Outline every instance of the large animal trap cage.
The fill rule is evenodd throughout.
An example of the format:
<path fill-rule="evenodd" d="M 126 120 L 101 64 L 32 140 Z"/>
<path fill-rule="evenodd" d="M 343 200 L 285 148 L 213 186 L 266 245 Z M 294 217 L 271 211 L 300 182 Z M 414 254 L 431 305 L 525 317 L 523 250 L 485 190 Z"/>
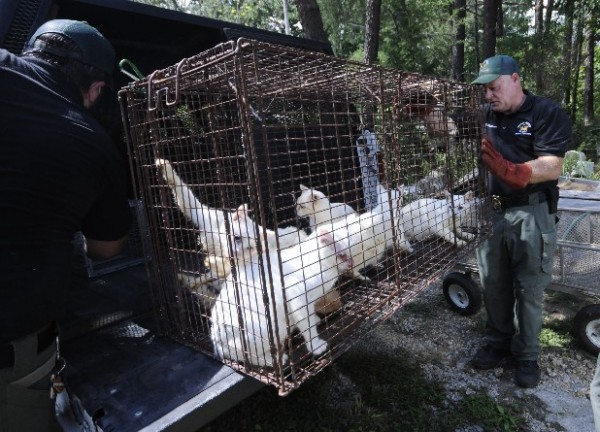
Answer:
<path fill-rule="evenodd" d="M 278 388 L 281 395 L 287 394 L 348 349 L 357 338 L 411 300 L 462 255 L 472 250 L 488 222 L 482 182 L 478 181 L 479 107 L 481 93 L 474 87 L 291 48 L 242 39 L 217 46 L 122 88 L 119 94 L 129 138 L 138 194 L 145 202 L 153 260 L 150 264 L 155 310 L 161 332 L 215 357 L 236 369 Z M 350 216 L 328 223 L 343 208 Z M 314 212 L 308 225 L 301 210 Z"/>
<path fill-rule="evenodd" d="M 559 201 L 558 212 L 559 221 L 557 225 L 557 248 L 554 261 L 553 278 L 553 289 L 569 292 L 574 291 L 593 296 L 600 294 L 600 287 L 598 283 L 598 275 L 600 271 L 600 204 L 600 182 L 581 179 L 560 179 L 559 183 L 561 197 Z"/>

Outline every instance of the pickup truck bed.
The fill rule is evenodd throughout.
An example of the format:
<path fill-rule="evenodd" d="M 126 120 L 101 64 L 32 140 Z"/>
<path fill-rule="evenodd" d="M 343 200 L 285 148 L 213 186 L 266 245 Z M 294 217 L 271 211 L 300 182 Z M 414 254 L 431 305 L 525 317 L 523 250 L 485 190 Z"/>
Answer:
<path fill-rule="evenodd" d="M 72 394 L 77 397 L 86 413 L 97 421 L 98 426 L 104 431 L 132 432 L 137 431 L 195 431 L 264 386 L 256 380 L 244 376 L 210 357 L 158 334 L 152 317 L 148 283 L 144 266 L 139 265 L 94 278 L 76 275 L 71 292 L 68 317 L 61 325 L 63 340 L 61 350 L 68 363 L 64 375 Z M 84 417 L 75 406 L 76 417 Z"/>

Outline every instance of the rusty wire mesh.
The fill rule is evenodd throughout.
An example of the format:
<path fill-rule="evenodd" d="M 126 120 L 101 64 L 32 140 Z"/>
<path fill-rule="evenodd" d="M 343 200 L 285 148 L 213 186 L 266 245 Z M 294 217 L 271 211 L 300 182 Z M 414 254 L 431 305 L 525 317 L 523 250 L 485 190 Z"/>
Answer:
<path fill-rule="evenodd" d="M 567 289 L 574 289 L 590 295 L 600 295 L 600 289 L 597 280 L 600 269 L 600 214 L 594 201 L 587 209 L 584 205 L 580 208 L 559 208 L 558 215 L 560 219 L 557 228 L 558 243 L 554 261 L 553 282 Z"/>
<path fill-rule="evenodd" d="M 139 194 L 147 208 L 153 259 L 150 269 L 155 283 L 153 298 L 161 330 L 176 339 L 216 357 L 234 368 L 278 388 L 281 395 L 289 393 L 349 348 L 359 336 L 408 302 L 464 254 L 471 252 L 488 222 L 482 184 L 478 183 L 479 92 L 468 86 L 295 49 L 241 39 L 211 49 L 120 90 L 120 98 L 129 132 L 132 162 L 136 174 Z M 320 220 L 308 225 L 296 215 L 302 186 L 322 193 L 311 209 L 324 206 L 324 199 L 349 205 L 356 215 L 331 225 Z M 338 254 L 311 261 L 309 250 Z M 328 236 L 316 237 L 315 231 L 333 234 L 333 242 L 320 242 Z M 374 247 L 366 270 L 359 265 Z M 345 255 L 337 249 L 350 243 L 353 248 Z M 342 272 L 343 265 L 356 267 L 354 273 Z M 412 247 L 401 241 L 403 231 Z M 238 248 L 248 242 L 252 249 Z"/>

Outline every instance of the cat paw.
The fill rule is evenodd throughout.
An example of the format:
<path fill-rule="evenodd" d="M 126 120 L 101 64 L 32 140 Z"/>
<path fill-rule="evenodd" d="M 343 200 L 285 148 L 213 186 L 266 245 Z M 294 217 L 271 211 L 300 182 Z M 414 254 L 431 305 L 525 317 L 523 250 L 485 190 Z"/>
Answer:
<path fill-rule="evenodd" d="M 466 246 L 467 242 L 466 242 L 463 240 L 461 240 L 457 238 L 456 241 L 456 246 L 461 248 L 465 246 Z"/>
<path fill-rule="evenodd" d="M 371 282 L 371 280 L 369 277 L 362 274 L 358 272 L 354 272 L 353 275 L 354 278 L 367 282 Z"/>
<path fill-rule="evenodd" d="M 413 253 L 414 251 L 414 249 L 411 244 L 408 240 L 401 240 L 401 241 L 397 243 L 397 245 L 400 250 L 400 251 L 404 251 L 408 253 Z"/>
<path fill-rule="evenodd" d="M 323 354 L 327 351 L 328 347 L 328 345 L 326 341 L 318 337 L 315 337 L 315 338 L 311 340 L 310 345 L 311 345 L 310 350 L 312 352 L 313 356 L 317 357 Z"/>
<path fill-rule="evenodd" d="M 475 234 L 463 231 L 460 232 L 460 237 L 465 240 L 469 241 L 474 239 L 476 238 Z"/>

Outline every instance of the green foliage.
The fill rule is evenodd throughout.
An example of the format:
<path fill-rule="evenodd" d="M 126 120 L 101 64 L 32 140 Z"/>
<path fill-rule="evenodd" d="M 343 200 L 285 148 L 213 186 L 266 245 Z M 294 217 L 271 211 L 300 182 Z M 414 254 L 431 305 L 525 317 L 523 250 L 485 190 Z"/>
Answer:
<path fill-rule="evenodd" d="M 584 70 L 571 70 L 563 62 L 563 47 L 566 33 L 564 2 L 554 2 L 555 8 L 553 17 L 542 35 L 535 35 L 532 22 L 533 4 L 530 0 L 520 0 L 503 3 L 503 33 L 497 37 L 496 52 L 513 55 L 521 64 L 524 86 L 533 92 L 561 101 L 569 78 L 575 84 L 575 99 L 569 103 L 576 108 L 573 113 L 575 128 L 573 149 L 583 151 L 590 160 L 597 161 L 600 150 L 600 123 L 582 126 L 581 121 Z M 385 66 L 444 78 L 451 76 L 451 53 L 457 24 L 452 16 L 453 0 L 382 0 L 380 39 L 378 63 Z M 283 0 L 136 0 L 145 3 L 283 33 Z M 362 62 L 365 31 L 366 0 L 318 0 L 324 25 L 336 55 Z M 482 59 L 480 55 L 483 19 L 483 1 L 467 0 L 467 14 L 464 23 L 466 31 L 464 68 L 467 82 L 476 75 Z M 596 30 L 600 27 L 600 0 L 575 3 L 575 23 L 580 22 L 592 10 Z M 294 0 L 287 0 L 292 35 L 302 35 Z M 594 110 L 600 116 L 600 92 L 596 92 Z M 600 65 L 600 48 L 597 48 L 596 71 Z M 594 88 L 600 88 L 600 77 L 595 79 Z M 598 171 L 593 178 L 600 178 Z"/>
<path fill-rule="evenodd" d="M 519 430 L 518 426 L 520 421 L 519 416 L 519 412 L 515 406 L 506 406 L 499 404 L 487 395 L 479 394 L 475 394 L 466 397 L 462 402 L 471 419 L 482 424 L 485 430 L 504 431 L 508 432 L 512 431 Z"/>
<path fill-rule="evenodd" d="M 384 65 L 404 70 L 443 77 L 448 77 L 450 73 L 450 59 L 451 45 L 453 41 L 453 31 L 450 24 L 449 1 L 431 0 L 390 0 L 382 4 L 382 23 L 380 43 L 381 60 L 385 60 Z"/>
<path fill-rule="evenodd" d="M 329 36 L 329 40 L 336 55 L 346 58 L 351 58 L 358 61 L 363 61 L 364 30 L 364 25 L 366 14 L 365 7 L 366 4 L 365 0 L 340 0 L 336 1 L 324 0 L 319 0 L 319 5 L 325 29 Z"/>
<path fill-rule="evenodd" d="M 575 344 L 575 338 L 573 335 L 573 320 L 568 317 L 563 315 L 564 316 L 553 317 L 545 320 L 540 333 L 540 343 L 543 347 L 550 348 L 572 348 Z M 559 294 L 554 300 L 550 297 L 546 300 L 550 302 L 554 301 L 563 305 L 574 304 L 573 297 L 565 294 L 562 298 Z"/>
<path fill-rule="evenodd" d="M 541 331 L 539 336 L 540 342 L 543 347 L 553 347 L 568 348 L 574 343 L 574 339 L 570 332 L 570 328 L 565 326 L 563 322 L 558 320 L 545 324 Z"/>
<path fill-rule="evenodd" d="M 167 9 L 172 9 L 192 14 L 236 23 L 258 28 L 284 33 L 283 10 L 283 0 L 133 0 Z M 301 31 L 298 25 L 297 11 L 289 0 L 289 11 L 290 30 L 293 35 L 299 36 Z"/>
<path fill-rule="evenodd" d="M 585 126 L 579 122 L 574 125 L 573 129 L 575 149 L 584 153 L 589 160 L 599 161 L 598 159 L 600 148 L 600 123 Z"/>

